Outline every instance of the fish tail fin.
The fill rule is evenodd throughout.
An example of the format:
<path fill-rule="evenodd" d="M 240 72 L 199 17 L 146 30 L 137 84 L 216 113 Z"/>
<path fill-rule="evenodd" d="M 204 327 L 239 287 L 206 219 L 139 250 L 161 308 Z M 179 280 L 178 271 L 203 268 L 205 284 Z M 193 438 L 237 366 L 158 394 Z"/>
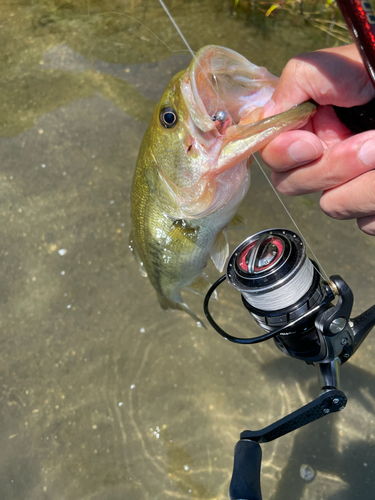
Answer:
<path fill-rule="evenodd" d="M 182 302 L 178 302 L 172 301 L 163 296 L 164 295 L 157 294 L 158 300 L 160 305 L 163 310 L 172 309 L 176 309 L 184 311 L 189 314 L 192 318 L 204 328 L 207 329 L 207 328 L 204 323 L 189 307 L 186 303 Z"/>

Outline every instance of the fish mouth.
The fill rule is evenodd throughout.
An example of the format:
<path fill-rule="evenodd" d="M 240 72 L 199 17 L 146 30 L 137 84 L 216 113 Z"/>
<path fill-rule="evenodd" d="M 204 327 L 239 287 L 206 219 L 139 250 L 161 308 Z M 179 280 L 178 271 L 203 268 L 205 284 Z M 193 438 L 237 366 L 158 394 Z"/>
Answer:
<path fill-rule="evenodd" d="M 197 173 L 201 174 L 195 185 L 185 188 L 174 186 L 165 178 L 170 188 L 176 195 L 177 204 L 187 218 L 202 217 L 220 209 L 227 203 L 237 199 L 237 193 L 242 191 L 242 183 L 248 184 L 248 158 L 282 132 L 299 128 L 307 122 L 316 109 L 316 105 L 310 102 L 305 102 L 283 113 L 263 119 L 262 114 L 265 104 L 271 99 L 278 80 L 265 68 L 256 66 L 235 51 L 222 47 L 209 45 L 197 52 L 181 82 L 181 91 L 190 117 L 186 131 L 194 141 L 193 149 L 188 143 L 187 152 L 200 158 L 196 166 Z"/>
<path fill-rule="evenodd" d="M 229 126 L 249 123 L 259 120 L 262 109 L 266 102 L 271 98 L 278 80 L 266 68 L 257 66 L 253 64 L 240 54 L 228 48 L 212 45 L 204 47 L 197 52 L 192 61 L 183 84 L 186 103 L 191 117 L 195 125 L 203 132 L 208 132 L 217 129 L 223 136 Z"/>

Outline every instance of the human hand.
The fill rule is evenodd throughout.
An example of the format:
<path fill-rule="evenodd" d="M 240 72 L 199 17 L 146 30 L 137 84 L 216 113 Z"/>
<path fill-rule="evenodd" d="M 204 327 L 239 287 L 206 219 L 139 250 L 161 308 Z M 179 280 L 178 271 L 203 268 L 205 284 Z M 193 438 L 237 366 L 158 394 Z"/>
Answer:
<path fill-rule="evenodd" d="M 284 69 L 271 101 L 265 106 L 264 117 L 285 111 L 302 102 L 312 99 L 320 105 L 317 112 L 303 129 L 291 131 L 282 134 L 269 143 L 261 152 L 262 157 L 272 170 L 271 179 L 278 191 L 287 195 L 298 195 L 322 191 L 320 206 L 327 215 L 337 219 L 352 219 L 356 217 L 359 228 L 367 234 L 375 235 L 375 130 L 353 135 L 338 119 L 331 105 L 349 107 L 365 104 L 375 97 L 375 91 L 355 45 L 350 45 L 306 54 L 290 60 Z"/>

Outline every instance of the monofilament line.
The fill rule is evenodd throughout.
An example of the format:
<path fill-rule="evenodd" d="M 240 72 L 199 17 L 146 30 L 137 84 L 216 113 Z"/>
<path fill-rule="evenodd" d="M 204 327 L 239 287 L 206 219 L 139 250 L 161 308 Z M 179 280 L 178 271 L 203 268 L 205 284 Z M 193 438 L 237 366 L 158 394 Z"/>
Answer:
<path fill-rule="evenodd" d="M 188 49 L 194 58 L 195 58 L 195 54 L 178 26 L 173 17 L 170 13 L 168 9 L 163 0 L 159 0 L 159 2 L 162 7 L 166 13 L 178 33 Z"/>
<path fill-rule="evenodd" d="M 258 166 L 261 171 L 281 204 L 301 237 L 304 241 L 318 265 L 321 270 L 322 270 L 323 274 L 317 269 L 318 272 L 323 279 L 330 281 L 329 277 L 322 266 L 316 255 L 309 244 L 289 211 L 280 196 L 276 189 L 273 185 L 260 163 L 256 156 L 252 153 L 255 160 Z"/>
<path fill-rule="evenodd" d="M 260 163 L 249 147 L 249 151 L 250 151 L 258 166 L 267 180 L 273 191 L 295 227 L 316 261 L 318 265 L 323 271 L 324 275 L 317 270 L 321 277 L 330 281 L 328 275 L 323 268 L 320 263 L 312 249 L 293 218 L 290 213 L 280 196 L 272 184 L 270 180 L 266 174 Z M 163 0 L 158 0 L 160 4 L 175 28 L 181 38 L 192 55 L 193 58 L 197 60 L 195 54 L 191 48 L 185 37 L 171 14 L 168 9 Z M 202 71 L 205 75 L 213 91 L 216 95 L 219 101 L 222 103 L 223 107 L 227 113 L 232 119 L 234 125 L 237 126 L 235 122 L 228 111 L 225 105 L 222 101 L 219 94 L 217 93 L 210 80 L 201 66 L 198 61 L 197 61 Z"/>
<path fill-rule="evenodd" d="M 116 11 L 104 11 L 106 12 L 101 12 L 94 14 L 97 15 L 101 15 L 99 16 L 110 14 L 115 14 L 117 15 L 126 17 L 136 22 L 144 28 L 153 36 L 166 47 L 169 51 L 174 52 L 188 52 L 184 49 L 173 49 L 166 44 L 159 36 L 138 19 L 128 14 L 122 12 Z M 190 51 L 192 50 L 189 47 Z"/>

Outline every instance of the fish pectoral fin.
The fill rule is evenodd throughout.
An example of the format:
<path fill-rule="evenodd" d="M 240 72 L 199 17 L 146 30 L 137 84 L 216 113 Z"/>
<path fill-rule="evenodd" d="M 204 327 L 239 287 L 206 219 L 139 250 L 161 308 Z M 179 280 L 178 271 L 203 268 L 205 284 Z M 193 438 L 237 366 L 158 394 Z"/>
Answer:
<path fill-rule="evenodd" d="M 219 272 L 222 272 L 226 261 L 229 255 L 229 246 L 227 238 L 227 232 L 225 227 L 224 229 L 220 231 L 216 238 L 212 249 L 210 254 L 211 258 Z"/>
<path fill-rule="evenodd" d="M 198 235 L 199 228 L 190 226 L 183 220 L 178 219 L 174 221 L 172 227 L 168 233 L 168 237 L 170 240 L 168 247 L 171 251 L 181 251 L 182 249 L 185 251 L 192 251 L 195 249 Z"/>
<path fill-rule="evenodd" d="M 237 213 L 229 223 L 227 227 L 228 230 L 246 230 L 247 228 L 247 222 L 246 218 Z"/>
<path fill-rule="evenodd" d="M 143 277 L 147 277 L 148 276 L 146 270 L 138 252 L 135 246 L 133 235 L 133 231 L 131 231 L 129 237 L 129 247 L 133 255 L 138 266 L 139 271 Z"/>
<path fill-rule="evenodd" d="M 211 286 L 206 274 L 202 274 L 190 285 L 186 287 L 185 288 L 193 293 L 197 294 L 201 296 L 205 296 Z"/>
<path fill-rule="evenodd" d="M 203 274 L 197 278 L 192 284 L 185 288 L 193 293 L 197 294 L 201 296 L 205 296 L 211 287 L 212 285 L 209 281 L 207 276 L 205 273 L 201 273 Z M 212 298 L 218 301 L 218 297 L 216 289 L 212 294 Z"/>

